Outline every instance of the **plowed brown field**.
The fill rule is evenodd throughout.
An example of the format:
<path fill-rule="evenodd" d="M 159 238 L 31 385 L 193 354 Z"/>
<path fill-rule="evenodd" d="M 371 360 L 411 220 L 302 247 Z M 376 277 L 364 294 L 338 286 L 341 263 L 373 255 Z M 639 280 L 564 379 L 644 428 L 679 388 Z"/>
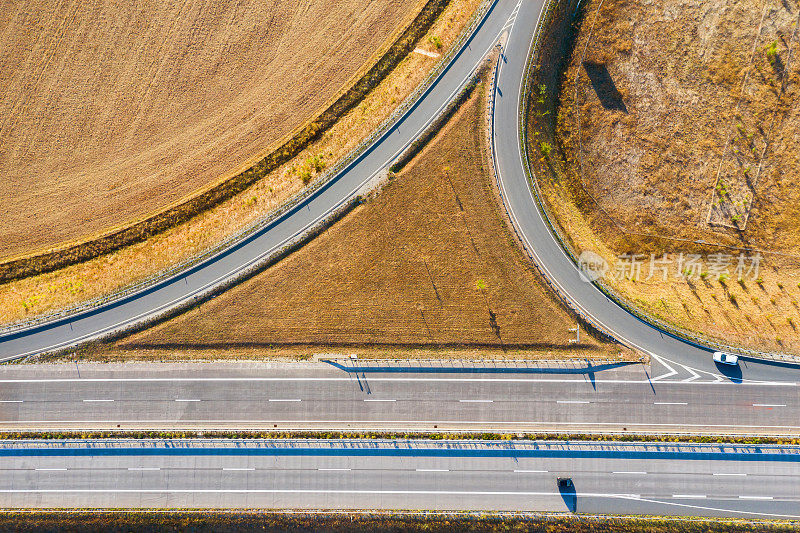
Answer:
<path fill-rule="evenodd" d="M 423 0 L 346 0 L 190 1 L 125 3 L 80 0 L 16 2 L 0 0 L 0 191 L 2 219 L 0 226 L 0 259 L 20 255 L 88 237 L 147 216 L 248 166 L 350 85 L 359 72 L 371 64 L 396 31 L 402 29 L 424 4 Z"/>

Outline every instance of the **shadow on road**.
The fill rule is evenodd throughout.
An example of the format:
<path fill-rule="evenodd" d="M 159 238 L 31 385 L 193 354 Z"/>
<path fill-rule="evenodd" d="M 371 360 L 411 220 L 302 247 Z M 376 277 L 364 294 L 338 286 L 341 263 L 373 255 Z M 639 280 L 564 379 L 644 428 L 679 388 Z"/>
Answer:
<path fill-rule="evenodd" d="M 739 358 L 740 363 L 746 364 L 748 362 L 755 364 L 761 365 L 772 366 L 781 368 L 785 368 L 795 370 L 800 370 L 800 362 L 796 363 L 785 361 L 776 361 L 760 358 L 751 357 L 740 355 Z"/>
<path fill-rule="evenodd" d="M 559 487 L 559 492 L 568 510 L 573 513 L 577 513 L 577 493 L 574 484 L 570 484 L 570 487 Z"/>
<path fill-rule="evenodd" d="M 523 367 L 519 366 L 509 367 L 459 366 L 382 366 L 353 363 L 345 364 L 329 359 L 320 360 L 344 372 L 362 374 L 366 372 L 375 373 L 439 373 L 461 374 L 465 373 L 474 374 L 512 374 L 516 373 L 527 374 L 555 374 L 588 375 L 591 381 L 594 382 L 595 373 L 639 364 L 640 363 L 628 362 L 610 363 L 598 365 L 594 365 L 590 362 L 572 368 L 560 367 Z"/>
<path fill-rule="evenodd" d="M 731 365 L 723 364 L 715 362 L 715 366 L 720 373 L 731 381 L 735 383 L 742 383 L 742 371 L 740 365 Z"/>

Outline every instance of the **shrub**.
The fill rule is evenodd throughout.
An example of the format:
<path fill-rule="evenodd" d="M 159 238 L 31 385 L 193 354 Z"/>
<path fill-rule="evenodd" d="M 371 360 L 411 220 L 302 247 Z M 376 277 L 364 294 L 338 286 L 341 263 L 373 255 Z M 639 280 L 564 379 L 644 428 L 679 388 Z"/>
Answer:
<path fill-rule="evenodd" d="M 433 36 L 433 35 L 428 38 L 430 43 L 434 45 L 437 49 L 441 49 L 443 46 L 443 44 L 441 40 L 438 36 Z"/>

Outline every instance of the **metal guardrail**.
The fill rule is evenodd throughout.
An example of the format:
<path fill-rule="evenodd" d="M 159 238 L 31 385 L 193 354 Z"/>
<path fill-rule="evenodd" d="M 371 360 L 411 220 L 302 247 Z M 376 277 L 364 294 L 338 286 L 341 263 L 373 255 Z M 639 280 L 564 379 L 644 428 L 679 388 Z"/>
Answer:
<path fill-rule="evenodd" d="M 330 168 L 316 181 L 291 198 L 284 204 L 263 217 L 251 223 L 214 246 L 175 265 L 115 291 L 54 312 L 12 323 L 0 328 L 0 335 L 8 334 L 60 319 L 66 318 L 134 294 L 176 276 L 194 266 L 229 249 L 273 222 L 310 197 L 330 182 L 398 122 L 433 84 L 473 34 L 476 28 L 497 0 L 484 0 L 471 17 L 469 25 L 458 37 L 424 80 L 369 136 L 364 139 L 343 158 Z M 317 224 L 324 225 L 332 217 L 327 217 Z M 249 268 L 237 274 L 237 278 L 246 274 Z M 285 247 L 275 253 L 280 256 Z M 339 207 L 345 204 L 347 199 Z"/>
<path fill-rule="evenodd" d="M 523 85 L 522 102 L 518 119 L 520 136 L 519 140 L 523 159 L 523 167 L 538 207 L 546 223 L 564 251 L 577 267 L 579 263 L 575 253 L 562 233 L 555 217 L 551 214 L 539 188 L 538 182 L 532 170 L 529 159 L 526 126 L 525 122 L 528 115 L 528 97 L 531 77 L 530 70 L 538 55 L 541 43 L 540 39 L 542 30 L 550 21 L 554 9 L 562 0 L 549 0 L 537 25 L 535 38 L 529 53 L 524 72 L 525 80 Z M 705 349 L 709 348 L 737 353 L 744 356 L 782 362 L 800 363 L 800 356 L 792 354 L 766 352 L 729 345 L 701 334 L 676 326 L 657 317 L 647 314 L 603 281 L 597 280 L 592 283 L 607 296 L 636 318 L 673 337 Z M 627 345 L 624 339 L 619 338 L 577 308 L 571 300 L 559 290 L 537 264 L 537 268 L 558 296 L 563 301 L 579 316 L 598 331 L 622 344 Z M 526 250 L 529 256 L 533 259 L 532 255 Z"/>

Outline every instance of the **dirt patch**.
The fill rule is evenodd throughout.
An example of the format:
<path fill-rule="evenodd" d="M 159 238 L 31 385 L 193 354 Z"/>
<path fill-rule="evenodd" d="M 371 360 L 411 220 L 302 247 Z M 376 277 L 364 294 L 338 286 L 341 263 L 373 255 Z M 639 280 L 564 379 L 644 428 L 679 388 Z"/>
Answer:
<path fill-rule="evenodd" d="M 230 349 L 260 351 L 268 355 L 272 348 L 288 347 L 308 355 L 333 347 L 382 355 L 412 354 L 433 349 L 440 356 L 491 354 L 519 357 L 532 356 L 597 358 L 616 357 L 620 348 L 583 334 L 579 345 L 570 344 L 575 319 L 550 295 L 504 225 L 487 172 L 484 148 L 484 102 L 478 89 L 433 142 L 377 195 L 297 252 L 262 273 L 177 318 L 118 342 L 103 355 L 177 352 L 182 353 Z"/>
<path fill-rule="evenodd" d="M 204 188 L 247 168 L 341 93 L 382 52 L 398 30 L 405 27 L 425 1 L 373 0 L 369 2 L 213 2 L 202 6 L 183 3 L 97 4 L 77 0 L 55 5 L 45 2 L 4 5 L 0 49 L 0 146 L 0 196 L 4 198 L 0 245 L 0 257 L 8 257 L 48 248 L 96 234 L 153 214 Z"/>
<path fill-rule="evenodd" d="M 643 310 L 678 325 L 757 350 L 800 351 L 800 337 L 797 333 L 800 268 L 800 188 L 794 182 L 800 168 L 797 152 L 800 147 L 800 108 L 794 103 L 800 87 L 799 9 L 796 3 L 771 0 L 724 1 L 672 0 L 656 4 L 614 0 L 586 2 L 571 59 L 561 81 L 553 153 L 546 153 L 536 140 L 531 147 L 544 195 L 577 252 L 593 249 L 613 264 L 634 256 L 641 264 L 641 276 L 619 270 L 609 284 Z M 690 276 L 685 261 L 691 253 L 700 255 L 699 266 Z M 759 270 L 750 272 L 751 258 L 759 256 Z M 745 255 L 745 271 L 738 270 L 740 253 Z M 532 122 L 546 122 L 550 117 L 532 117 Z"/>

